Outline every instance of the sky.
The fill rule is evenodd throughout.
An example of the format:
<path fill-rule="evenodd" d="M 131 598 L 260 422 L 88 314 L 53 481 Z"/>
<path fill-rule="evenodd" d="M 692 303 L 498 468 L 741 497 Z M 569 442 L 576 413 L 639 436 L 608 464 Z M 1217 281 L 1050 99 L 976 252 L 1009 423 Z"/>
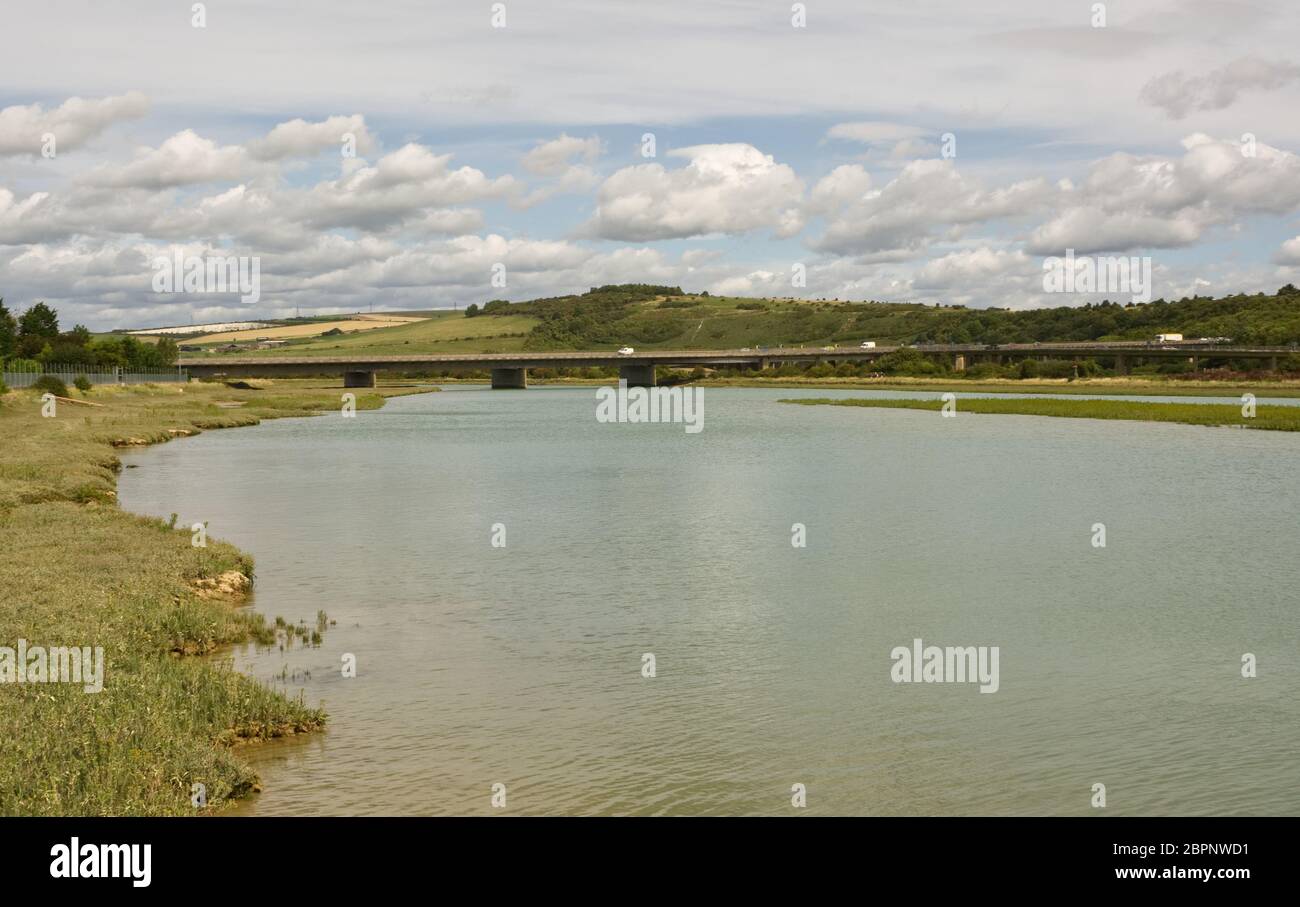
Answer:
<path fill-rule="evenodd" d="M 100 330 L 371 310 L 426 309 L 558 295 L 623 281 L 677 285 L 688 291 L 1015 308 L 1080 304 L 1124 295 L 1045 292 L 1044 262 L 1064 254 L 1149 258 L 1153 298 L 1269 291 L 1300 278 L 1300 73 L 1294 52 L 1300 5 L 1284 2 L 830 2 L 570 2 L 206 2 L 44 0 L 5 12 L 6 50 L 0 65 L 0 296 L 13 311 L 47 300 L 64 322 Z M 259 263 L 257 301 L 208 285 L 159 292 L 158 270 L 178 253 L 205 261 L 238 257 Z"/>

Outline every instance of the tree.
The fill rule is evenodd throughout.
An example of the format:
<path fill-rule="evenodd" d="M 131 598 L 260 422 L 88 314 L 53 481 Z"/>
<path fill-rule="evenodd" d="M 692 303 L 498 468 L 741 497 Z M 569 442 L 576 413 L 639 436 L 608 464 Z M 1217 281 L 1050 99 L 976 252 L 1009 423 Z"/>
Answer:
<path fill-rule="evenodd" d="M 0 360 L 14 355 L 17 349 L 17 340 L 18 328 L 17 321 L 4 305 L 0 297 Z"/>
<path fill-rule="evenodd" d="M 164 366 L 174 366 L 178 357 L 178 349 L 176 341 L 172 337 L 162 336 L 158 341 L 155 347 L 158 363 Z"/>
<path fill-rule="evenodd" d="M 83 347 L 87 346 L 91 339 L 91 333 L 84 325 L 78 324 L 70 331 L 60 335 L 60 339 Z"/>
<path fill-rule="evenodd" d="M 37 337 L 50 342 L 59 336 L 58 319 L 55 310 L 43 302 L 38 302 L 23 313 L 18 322 L 20 338 Z"/>
<path fill-rule="evenodd" d="M 479 307 L 476 303 L 472 303 L 465 309 L 465 317 L 470 318 L 478 316 L 480 313 Z"/>

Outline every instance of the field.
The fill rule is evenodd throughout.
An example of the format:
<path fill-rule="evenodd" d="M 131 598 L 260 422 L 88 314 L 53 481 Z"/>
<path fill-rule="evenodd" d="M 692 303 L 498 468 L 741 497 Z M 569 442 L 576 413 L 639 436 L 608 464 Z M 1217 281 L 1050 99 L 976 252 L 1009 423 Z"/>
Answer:
<path fill-rule="evenodd" d="M 314 337 L 333 329 L 349 332 L 367 331 L 399 326 L 423 320 L 419 318 L 399 316 L 385 316 L 359 315 L 354 318 L 216 333 L 192 339 L 187 342 L 201 344 L 241 342 L 262 339 L 284 339 Z"/>
<path fill-rule="evenodd" d="M 115 503 L 116 448 L 163 442 L 186 434 L 339 408 L 341 390 L 332 382 L 267 382 L 263 390 L 239 390 L 219 384 L 95 388 L 85 397 L 99 408 L 59 402 L 54 418 L 43 418 L 37 393 L 17 390 L 0 397 L 0 632 L 0 645 L 103 647 L 105 666 L 103 692 L 87 693 L 79 683 L 0 683 L 0 815 L 182 815 L 196 812 L 192 798 L 200 783 L 207 811 L 255 788 L 257 777 L 238 757 L 237 743 L 318 729 L 326 715 L 232 670 L 223 658 L 202 656 L 239 642 L 310 644 L 311 633 L 326 632 L 324 615 L 294 614 L 273 626 L 261 615 L 238 607 L 253 577 L 252 559 L 231 546 L 209 537 L 206 547 L 193 547 L 191 529 L 123 512 Z M 378 408 L 386 396 L 414 391 L 392 387 L 358 394 L 358 409 Z"/>
<path fill-rule="evenodd" d="M 1300 431 L 1300 407 L 1257 405 L 1255 417 L 1243 417 L 1243 407 L 1235 404 L 1157 403 L 1135 401 L 959 398 L 956 404 L 957 413 L 1046 416 L 1051 417 L 1167 422 L 1207 426 L 1228 426 L 1261 430 Z M 824 405 L 940 411 L 944 405 L 942 400 L 853 398 L 847 399 L 809 398 L 805 399 L 786 399 L 779 402 L 803 405 Z"/>

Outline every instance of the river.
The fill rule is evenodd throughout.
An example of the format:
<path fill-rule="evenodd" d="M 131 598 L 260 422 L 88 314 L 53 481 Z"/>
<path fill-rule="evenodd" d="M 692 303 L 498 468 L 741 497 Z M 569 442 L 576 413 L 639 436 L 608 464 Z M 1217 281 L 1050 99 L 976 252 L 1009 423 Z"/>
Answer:
<path fill-rule="evenodd" d="M 779 397 L 865 395 L 861 390 L 707 388 L 702 432 L 668 424 L 599 424 L 592 387 L 535 387 L 520 393 L 457 385 L 433 394 L 391 399 L 380 411 L 283 420 L 186 439 L 129 454 L 118 492 L 127 510 L 210 523 L 208 531 L 256 556 L 255 609 L 311 624 L 322 609 L 335 621 L 318 648 L 235 651 L 236 667 L 329 710 L 326 732 L 240 749 L 264 778 L 265 792 L 236 807 L 243 814 L 609 814 L 1110 815 L 1293 814 L 1300 812 L 1300 618 L 1297 607 L 1300 434 L 1146 423 L 782 405 Z M 998 691 L 986 695 L 973 683 L 894 683 L 892 651 L 917 639 L 926 645 L 999 647 Z M 1243 654 L 1256 656 L 1258 677 L 1242 678 Z M 505 785 L 506 808 L 492 807 L 493 784 Z M 794 785 L 805 787 L 807 808 L 792 807 Z M 1105 784 L 1106 807 L 1092 807 L 1095 784 Z M 355 656 L 356 677 L 342 676 L 345 657 Z"/>

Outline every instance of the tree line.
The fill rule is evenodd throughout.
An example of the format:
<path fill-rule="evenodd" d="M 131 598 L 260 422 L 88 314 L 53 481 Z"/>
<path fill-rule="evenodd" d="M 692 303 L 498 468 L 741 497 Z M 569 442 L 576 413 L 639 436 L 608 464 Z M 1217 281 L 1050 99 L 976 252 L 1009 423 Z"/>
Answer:
<path fill-rule="evenodd" d="M 146 371 L 174 366 L 178 352 L 174 339 L 163 336 L 155 343 L 141 341 L 132 336 L 94 337 L 84 325 L 78 324 L 68 331 L 61 331 L 56 310 L 43 302 L 38 302 L 17 316 L 11 313 L 0 297 L 0 362 L 12 370 L 53 365 L 68 365 L 99 369 L 115 367 Z"/>

